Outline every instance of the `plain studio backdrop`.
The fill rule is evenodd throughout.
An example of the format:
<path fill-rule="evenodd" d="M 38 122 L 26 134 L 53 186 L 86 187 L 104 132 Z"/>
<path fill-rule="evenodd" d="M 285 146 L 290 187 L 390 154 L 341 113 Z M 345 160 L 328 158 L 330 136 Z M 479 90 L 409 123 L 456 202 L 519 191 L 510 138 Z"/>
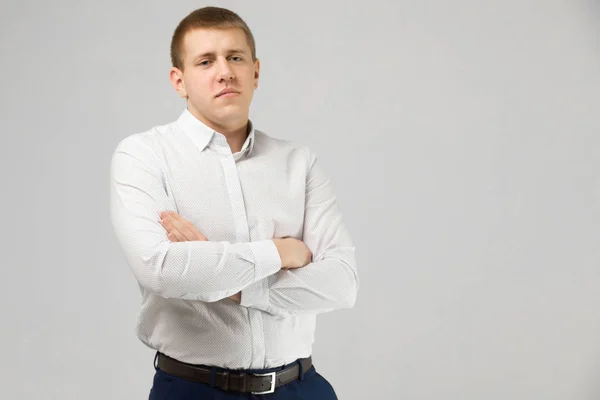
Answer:
<path fill-rule="evenodd" d="M 257 127 L 271 135 L 308 145 L 318 154 L 333 183 L 344 218 L 356 245 L 361 288 L 354 309 L 319 315 L 314 350 L 315 366 L 335 386 L 340 399 L 573 400 L 600 398 L 600 40 L 600 4 L 596 1 L 505 0 L 395 1 L 227 1 L 210 3 L 233 9 L 245 19 L 255 34 L 262 75 L 250 114 Z M 185 106 L 168 82 L 170 38 L 178 22 L 193 9 L 208 5 L 202 2 L 96 1 L 3 1 L 0 7 L 0 125 L 2 136 L 3 207 L 0 384 L 3 399 L 145 399 L 152 383 L 154 353 L 133 334 L 141 299 L 137 284 L 120 251 L 109 220 L 109 169 L 111 153 L 122 138 L 177 119 Z"/>

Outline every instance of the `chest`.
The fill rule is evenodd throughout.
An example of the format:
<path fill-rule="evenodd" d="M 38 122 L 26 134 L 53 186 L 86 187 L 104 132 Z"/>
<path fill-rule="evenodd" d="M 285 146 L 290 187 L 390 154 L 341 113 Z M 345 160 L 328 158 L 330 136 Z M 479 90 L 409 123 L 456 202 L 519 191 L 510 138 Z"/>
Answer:
<path fill-rule="evenodd" d="M 231 156 L 214 154 L 205 154 L 201 157 L 173 157 L 168 160 L 166 183 L 177 212 L 196 226 L 209 240 L 235 242 L 241 237 L 247 237 L 249 241 L 285 237 L 302 238 L 304 215 L 306 179 L 305 166 L 302 162 L 292 162 L 284 157 L 275 155 L 268 157 L 242 159 L 236 163 Z"/>

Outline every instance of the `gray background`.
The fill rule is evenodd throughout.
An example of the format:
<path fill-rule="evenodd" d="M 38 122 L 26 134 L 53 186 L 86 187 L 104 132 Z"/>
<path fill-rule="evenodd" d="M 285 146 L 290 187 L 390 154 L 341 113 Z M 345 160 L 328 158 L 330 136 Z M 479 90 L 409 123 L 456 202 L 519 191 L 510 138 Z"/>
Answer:
<path fill-rule="evenodd" d="M 600 5 L 593 1 L 508 0 L 392 1 L 372 0 L 351 5 L 346 1 L 215 1 L 238 12 L 254 31 L 263 72 L 250 115 L 258 127 L 272 135 L 309 145 L 319 156 L 332 179 L 347 224 L 356 243 L 361 286 L 355 309 L 319 315 L 314 355 L 317 368 L 334 385 L 341 399 L 554 399 L 600 399 L 600 281 L 599 210 Z M 185 107 L 168 82 L 170 37 L 178 21 L 203 2 L 95 1 L 2 1 L 0 8 L 0 127 L 3 141 L 1 162 L 3 207 L 0 381 L 4 399 L 147 399 L 153 373 L 153 353 L 133 335 L 140 299 L 137 285 L 117 246 L 109 220 L 108 185 L 110 156 L 119 140 L 132 133 L 174 120 Z"/>

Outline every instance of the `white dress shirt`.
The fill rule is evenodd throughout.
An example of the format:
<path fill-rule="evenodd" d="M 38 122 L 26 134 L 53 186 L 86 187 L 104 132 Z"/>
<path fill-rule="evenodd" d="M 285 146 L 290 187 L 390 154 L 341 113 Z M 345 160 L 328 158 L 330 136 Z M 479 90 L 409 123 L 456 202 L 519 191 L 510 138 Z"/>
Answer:
<path fill-rule="evenodd" d="M 224 136 L 202 123 L 186 109 L 176 121 L 128 136 L 117 145 L 111 160 L 110 189 L 111 222 L 126 260 L 139 284 L 142 297 L 136 334 L 145 345 L 183 362 L 239 369 L 276 367 L 311 355 L 317 313 L 353 307 L 359 284 L 355 260 L 355 249 L 342 219 L 330 181 L 324 173 L 315 155 L 305 146 L 272 137 L 252 127 L 241 151 L 233 154 Z M 313 253 L 312 262 L 303 268 L 282 271 L 280 257 L 272 238 L 292 237 L 302 240 Z M 160 211 L 173 210 L 192 223 L 207 237 L 208 241 L 171 242 L 160 222 Z M 241 290 L 241 304 L 228 298 Z"/>

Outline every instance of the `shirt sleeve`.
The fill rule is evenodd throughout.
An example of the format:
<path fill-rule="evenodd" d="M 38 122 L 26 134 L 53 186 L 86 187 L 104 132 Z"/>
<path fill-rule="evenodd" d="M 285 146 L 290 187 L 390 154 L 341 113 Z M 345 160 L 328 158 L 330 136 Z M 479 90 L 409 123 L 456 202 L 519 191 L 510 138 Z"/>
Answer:
<path fill-rule="evenodd" d="M 112 156 L 110 174 L 110 217 L 118 242 L 135 277 L 142 287 L 165 298 L 175 298 L 213 302 L 233 295 L 252 283 L 259 281 L 280 270 L 282 260 L 272 239 L 246 243 L 203 241 L 170 242 L 166 231 L 160 223 L 160 212 L 174 209 L 173 200 L 167 193 L 160 162 L 150 145 L 135 134 L 119 142 Z"/>
<path fill-rule="evenodd" d="M 282 270 L 267 278 L 254 283 L 242 290 L 241 306 L 256 308 L 277 316 L 283 317 L 303 313 L 322 313 L 338 309 L 351 308 L 355 304 L 359 283 L 355 257 L 355 249 L 348 231 L 343 222 L 341 212 L 336 201 L 331 182 L 324 172 L 315 155 L 309 152 L 309 170 L 306 181 L 306 196 L 303 235 L 302 239 L 313 254 L 312 262 L 300 269 Z"/>

